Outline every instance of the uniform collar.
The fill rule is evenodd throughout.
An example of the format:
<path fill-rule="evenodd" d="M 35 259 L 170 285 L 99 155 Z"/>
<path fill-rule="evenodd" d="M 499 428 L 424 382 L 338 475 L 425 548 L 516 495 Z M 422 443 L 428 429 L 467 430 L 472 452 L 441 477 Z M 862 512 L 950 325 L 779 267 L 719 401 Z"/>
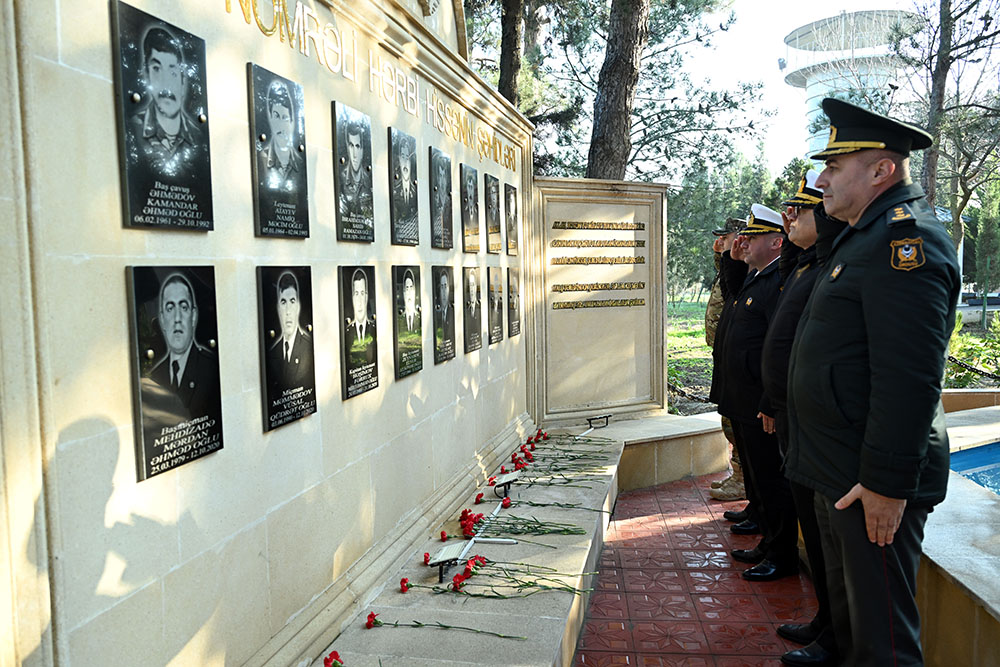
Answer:
<path fill-rule="evenodd" d="M 912 201 L 922 198 L 924 193 L 920 185 L 914 182 L 906 185 L 901 182 L 891 187 L 874 200 L 865 211 L 855 226 L 847 225 L 835 239 L 831 249 L 831 253 L 847 238 L 869 226 L 872 222 L 879 218 L 890 208 L 900 203 Z"/>

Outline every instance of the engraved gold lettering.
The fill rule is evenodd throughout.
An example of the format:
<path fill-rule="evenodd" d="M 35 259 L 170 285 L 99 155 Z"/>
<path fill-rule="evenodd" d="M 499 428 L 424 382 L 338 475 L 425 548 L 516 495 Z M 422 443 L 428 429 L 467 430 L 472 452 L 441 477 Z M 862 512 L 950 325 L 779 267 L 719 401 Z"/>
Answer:
<path fill-rule="evenodd" d="M 601 240 L 569 239 L 556 239 L 550 242 L 550 247 L 627 247 L 640 248 L 645 247 L 645 240 Z"/>
<path fill-rule="evenodd" d="M 557 257 L 552 259 L 552 265 L 583 265 L 606 264 L 612 265 L 623 264 L 645 264 L 645 256 L 597 256 L 595 257 Z"/>
<path fill-rule="evenodd" d="M 335 27 L 328 22 L 323 29 L 323 58 L 328 69 L 335 74 L 339 72 L 343 64 L 342 47 L 341 38 Z"/>
<path fill-rule="evenodd" d="M 638 231 L 645 230 L 645 223 L 639 222 L 614 222 L 592 221 L 554 221 L 552 229 L 577 230 L 615 230 Z"/>
<path fill-rule="evenodd" d="M 551 291 L 559 293 L 563 292 L 586 291 L 615 290 L 626 290 L 645 289 L 646 283 L 642 281 L 635 282 L 612 282 L 588 283 L 554 284 Z"/>
<path fill-rule="evenodd" d="M 594 308 L 622 307 L 645 306 L 645 298 L 634 298 L 632 299 L 619 299 L 597 300 L 578 301 L 572 302 L 561 301 L 553 302 L 552 309 L 571 309 Z"/>

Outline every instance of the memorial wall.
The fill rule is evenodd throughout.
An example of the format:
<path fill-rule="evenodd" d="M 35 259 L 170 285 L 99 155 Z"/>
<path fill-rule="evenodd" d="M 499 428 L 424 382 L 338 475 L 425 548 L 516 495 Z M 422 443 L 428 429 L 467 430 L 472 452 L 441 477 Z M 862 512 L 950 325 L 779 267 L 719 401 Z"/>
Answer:
<path fill-rule="evenodd" d="M 98 665 L 262 663 L 324 622 L 335 631 L 387 566 L 450 507 L 455 489 L 469 489 L 530 425 L 526 349 L 534 331 L 525 255 L 531 226 L 531 125 L 467 67 L 460 0 L 72 0 L 0 0 L 4 80 L 0 265 L 7 289 L 0 291 L 0 349 L 5 560 L 12 575 L 2 584 L 9 613 L 0 664 Z"/>

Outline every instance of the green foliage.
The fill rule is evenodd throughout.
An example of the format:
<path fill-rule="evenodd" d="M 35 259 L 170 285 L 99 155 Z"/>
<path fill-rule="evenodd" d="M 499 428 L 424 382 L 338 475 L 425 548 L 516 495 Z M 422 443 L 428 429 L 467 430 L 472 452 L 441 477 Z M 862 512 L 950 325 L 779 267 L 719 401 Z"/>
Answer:
<path fill-rule="evenodd" d="M 779 211 L 783 209 L 781 203 L 796 193 L 803 177 L 814 166 L 811 161 L 795 157 L 787 164 L 778 177 L 774 179 L 772 191 L 764 198 L 763 204 Z"/>
<path fill-rule="evenodd" d="M 979 290 L 987 292 L 993 291 L 1000 287 L 1000 184 L 993 182 L 981 188 L 980 197 L 982 208 L 979 216 L 976 243 L 976 280 Z"/>
<path fill-rule="evenodd" d="M 1000 368 L 1000 316 L 994 313 L 990 324 L 985 332 L 963 331 L 962 316 L 960 312 L 956 319 L 956 325 L 949 346 L 949 354 L 966 363 L 991 373 L 996 373 Z M 944 386 L 948 388 L 963 388 L 983 384 L 984 377 L 947 361 Z"/>

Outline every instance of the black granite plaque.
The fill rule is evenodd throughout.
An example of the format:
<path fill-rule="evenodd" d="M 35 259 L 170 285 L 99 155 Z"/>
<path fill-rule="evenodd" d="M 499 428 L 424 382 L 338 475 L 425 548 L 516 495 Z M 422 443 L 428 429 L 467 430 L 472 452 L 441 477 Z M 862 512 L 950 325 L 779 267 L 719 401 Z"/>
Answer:
<path fill-rule="evenodd" d="M 259 321 L 260 325 L 260 358 L 263 416 L 263 427 L 265 432 L 307 416 L 316 411 L 311 275 L 310 266 L 257 267 Z"/>
<path fill-rule="evenodd" d="M 338 266 L 340 290 L 340 311 L 342 326 L 341 359 L 342 397 L 345 400 L 378 387 L 376 314 L 375 309 L 375 283 L 374 268 L 370 266 Z"/>
<path fill-rule="evenodd" d="M 417 177 L 416 142 L 415 138 L 395 128 L 389 128 L 389 143 L 390 149 L 389 172 L 391 236 L 391 243 L 395 245 L 417 246 L 419 242 L 418 217 Z"/>
<path fill-rule="evenodd" d="M 121 170 L 124 226 L 128 227 L 197 230 L 213 229 L 213 215 L 204 40 L 121 2 L 113 4 L 117 111 L 120 132 Z M 67 109 L 66 113 L 78 113 L 84 110 Z"/>
<path fill-rule="evenodd" d="M 503 291 L 502 268 L 498 267 L 487 267 L 488 285 L 488 338 L 490 346 L 503 340 L 503 313 L 505 306 Z"/>
<path fill-rule="evenodd" d="M 301 86 L 249 62 L 247 68 L 250 103 L 250 130 L 252 153 L 254 196 L 255 231 L 258 236 L 309 237 L 308 189 L 304 105 L 304 94 Z"/>
<path fill-rule="evenodd" d="M 482 348 L 482 310 L 480 286 L 480 273 L 478 267 L 463 267 L 463 329 L 465 354 Z"/>
<path fill-rule="evenodd" d="M 136 442 L 136 473 L 139 482 L 223 448 L 223 437 L 218 355 L 214 271 L 213 267 L 146 266 L 126 268 L 131 320 Z"/>
<path fill-rule="evenodd" d="M 507 243 L 507 254 L 513 256 L 518 255 L 518 206 L 517 189 L 513 186 L 509 184 L 504 185 L 506 207 L 505 208 Z"/>
<path fill-rule="evenodd" d="M 508 283 L 507 304 L 507 334 L 509 338 L 520 334 L 520 306 L 519 283 L 519 270 L 516 268 L 507 268 Z"/>
<path fill-rule="evenodd" d="M 453 269 L 449 266 L 432 266 L 432 284 L 435 336 L 434 359 L 436 364 L 455 358 L 455 314 Z"/>
<path fill-rule="evenodd" d="M 480 230 L 478 196 L 478 173 L 475 168 L 463 163 L 461 167 L 461 206 L 463 226 L 463 251 L 469 253 L 478 253 L 480 248 Z"/>
<path fill-rule="evenodd" d="M 333 102 L 335 149 L 334 154 L 335 194 L 337 202 L 337 239 L 343 241 L 374 242 L 374 229 L 372 177 L 372 150 L 370 117 L 342 103 Z"/>
<path fill-rule="evenodd" d="M 420 371 L 423 365 L 422 348 L 422 338 L 420 272 L 419 266 L 392 266 L 394 313 L 394 342 L 395 376 L 399 379 Z"/>
<path fill-rule="evenodd" d="M 453 228 L 452 224 L 453 214 L 452 179 L 451 158 L 435 147 L 429 147 L 429 153 L 431 232 L 431 246 L 435 248 L 449 249 L 453 248 Z"/>
<path fill-rule="evenodd" d="M 499 179 L 489 174 L 484 174 L 484 193 L 486 213 L 487 239 L 487 253 L 500 254 L 502 247 L 500 209 L 500 202 Z"/>

